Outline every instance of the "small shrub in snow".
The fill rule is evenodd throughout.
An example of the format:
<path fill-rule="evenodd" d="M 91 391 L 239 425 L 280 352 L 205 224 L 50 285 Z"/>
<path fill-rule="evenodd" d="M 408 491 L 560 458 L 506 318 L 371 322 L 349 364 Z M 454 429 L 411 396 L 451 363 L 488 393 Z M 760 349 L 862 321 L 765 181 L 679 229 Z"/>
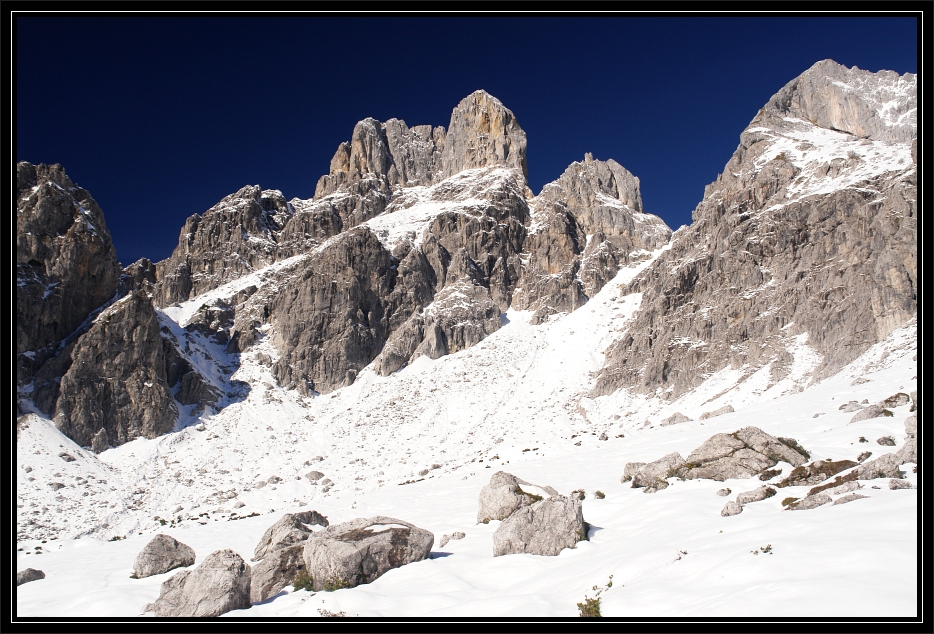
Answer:
<path fill-rule="evenodd" d="M 602 491 L 599 490 L 595 491 L 594 496 L 597 499 L 604 499 L 605 495 Z"/>
<path fill-rule="evenodd" d="M 577 494 L 578 494 L 580 500 L 584 500 L 585 498 L 585 492 L 583 489 L 579 489 L 572 492 L 572 495 Z"/>
<path fill-rule="evenodd" d="M 592 598 L 585 595 L 584 601 L 576 604 L 580 612 L 579 617 L 601 617 L 600 608 L 600 595 L 606 590 L 612 587 L 612 581 L 613 575 L 610 575 L 608 582 L 603 588 L 597 586 L 593 586 L 592 590 L 596 592 L 595 596 Z"/>
<path fill-rule="evenodd" d="M 324 581 L 323 586 L 324 591 L 328 592 L 332 592 L 337 590 L 351 587 L 349 583 L 343 579 L 339 577 L 333 578 Z"/>
<path fill-rule="evenodd" d="M 304 570 L 300 570 L 293 581 L 293 587 L 294 591 L 306 590 L 311 592 L 313 589 L 313 578 Z"/>
<path fill-rule="evenodd" d="M 800 498 L 794 497 L 786 497 L 781 502 L 782 506 L 787 506 L 792 503 L 798 500 Z"/>
<path fill-rule="evenodd" d="M 319 614 L 323 617 L 327 617 L 336 618 L 346 617 L 346 612 L 342 611 L 338 612 L 333 612 L 326 610 L 328 609 L 320 608 L 318 610 Z"/>

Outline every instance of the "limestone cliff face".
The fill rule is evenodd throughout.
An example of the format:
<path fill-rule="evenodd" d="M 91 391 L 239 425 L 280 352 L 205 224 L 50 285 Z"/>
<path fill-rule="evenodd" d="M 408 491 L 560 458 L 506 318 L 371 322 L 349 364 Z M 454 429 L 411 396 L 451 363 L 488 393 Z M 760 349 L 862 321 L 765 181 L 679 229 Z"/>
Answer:
<path fill-rule="evenodd" d="M 619 272 L 620 267 L 645 257 L 668 242 L 671 231 L 659 217 L 643 212 L 638 179 L 612 159 L 607 162 L 596 160 L 589 153 L 582 162 L 574 162 L 558 180 L 545 186 L 540 194 L 532 203 L 532 225 L 524 248 L 529 255 L 513 302 L 516 309 L 536 311 L 532 323 L 539 323 L 552 314 L 574 310 L 596 293 Z"/>
<path fill-rule="evenodd" d="M 265 223 L 267 240 L 226 240 L 251 218 L 260 216 L 255 198 L 260 188 L 246 188 L 203 216 L 190 218 L 174 255 L 157 267 L 160 302 L 178 301 L 208 291 L 263 264 L 293 258 L 261 287 L 239 291 L 244 296 L 224 302 L 233 315 L 222 328 L 202 310 L 187 325 L 228 341 L 229 351 L 243 351 L 267 335 L 280 353 L 275 372 L 281 384 L 305 391 L 326 392 L 351 383 L 361 369 L 373 361 L 379 374 L 392 373 L 424 354 L 434 358 L 470 347 L 501 327 L 501 314 L 517 301 L 519 308 L 536 308 L 538 319 L 580 306 L 625 264 L 664 244 L 670 232 L 659 218 L 643 213 L 638 179 L 614 161 L 576 163 L 536 199 L 526 184 L 526 137 L 512 112 L 483 90 L 467 96 L 453 111 L 449 127 L 407 126 L 404 121 L 367 119 L 356 124 L 350 141 L 339 146 L 312 199 L 290 201 L 282 223 Z"/>
<path fill-rule="evenodd" d="M 673 399 L 722 368 L 743 369 L 747 374 L 770 363 L 773 381 L 786 376 L 792 355 L 787 350 L 804 343 L 819 355 L 813 375 L 816 379 L 834 372 L 917 314 L 917 196 L 913 144 L 916 107 L 915 76 L 888 72 L 872 73 L 823 61 L 789 83 L 771 99 L 741 135 L 739 146 L 718 180 L 708 186 L 694 214 L 694 223 L 674 235 L 671 248 L 622 292 L 643 294 L 639 314 L 624 336 L 609 351 L 594 393 L 603 395 L 623 386 Z"/>
<path fill-rule="evenodd" d="M 17 385 L 23 385 L 31 381 L 42 364 L 57 353 L 61 342 L 74 333 L 95 309 L 114 297 L 122 274 L 102 211 L 87 191 L 74 185 L 60 165 L 33 165 L 22 161 L 17 165 L 16 256 L 17 276 L 16 299 L 16 329 Z"/>
<path fill-rule="evenodd" d="M 57 425 L 65 435 L 82 445 L 90 445 L 94 437 L 103 429 L 108 443 L 115 446 L 141 436 L 152 438 L 171 430 L 178 413 L 166 379 L 166 363 L 159 323 L 149 295 L 143 289 L 130 293 L 101 313 L 89 329 L 69 352 L 71 365 L 62 378 L 54 416 Z"/>
<path fill-rule="evenodd" d="M 202 215 L 194 215 L 188 218 L 181 232 L 178 245 L 170 258 L 157 264 L 157 303 L 162 306 L 183 301 L 240 277 L 275 261 L 277 257 L 277 235 L 293 211 L 280 192 L 273 190 L 263 190 L 257 186 L 247 186 L 228 196 Z"/>

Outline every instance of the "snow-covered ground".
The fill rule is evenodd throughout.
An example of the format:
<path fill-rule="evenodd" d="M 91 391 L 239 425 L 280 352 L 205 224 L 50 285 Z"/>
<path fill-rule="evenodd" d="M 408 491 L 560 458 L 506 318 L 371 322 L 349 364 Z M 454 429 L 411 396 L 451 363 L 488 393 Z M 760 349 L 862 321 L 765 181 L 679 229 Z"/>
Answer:
<path fill-rule="evenodd" d="M 318 616 L 318 608 L 363 616 L 576 616 L 576 604 L 613 575 L 613 587 L 601 595 L 604 616 L 914 616 L 917 612 L 917 490 L 889 490 L 886 479 L 864 482 L 867 499 L 804 511 L 782 511 L 781 499 L 806 494 L 806 487 L 782 489 L 775 497 L 748 505 L 740 516 L 720 517 L 724 502 L 763 483 L 759 481 L 679 481 L 652 496 L 619 481 L 626 461 L 650 461 L 676 450 L 684 456 L 713 434 L 755 425 L 774 435 L 795 437 L 815 458 L 852 459 L 867 449 L 876 457 L 903 446 L 908 405 L 895 408 L 895 416 L 855 422 L 837 407 L 850 400 L 876 402 L 893 394 L 916 389 L 916 324 L 901 328 L 834 377 L 805 389 L 814 357 L 805 340 L 794 339 L 795 368 L 781 384 L 768 385 L 768 367 L 754 374 L 725 370 L 673 403 L 621 392 L 596 399 L 586 398 L 606 347 L 624 329 L 640 303 L 637 295 L 620 296 L 619 290 L 647 261 L 625 270 L 584 307 L 539 326 L 529 325 L 527 313 L 508 313 L 503 328 L 470 349 L 435 360 L 424 357 L 387 378 L 365 369 L 354 384 L 325 396 L 306 398 L 278 388 L 260 354 L 276 355 L 266 340 L 243 355 L 233 378 L 252 385 L 246 397 L 193 425 L 154 440 L 140 439 L 96 456 L 77 447 L 44 419 L 30 415 L 17 440 L 18 528 L 36 538 L 18 540 L 17 569 L 40 568 L 47 578 L 17 588 L 17 613 L 21 616 L 136 616 L 172 573 L 139 580 L 129 579 L 136 554 L 156 532 L 168 533 L 196 549 L 199 564 L 212 551 L 231 547 L 248 561 L 261 534 L 285 512 L 313 508 L 337 522 L 380 514 L 409 521 L 436 534 L 464 531 L 467 537 L 435 548 L 430 559 L 393 570 L 371 584 L 330 593 L 284 592 L 272 600 L 229 616 Z M 592 526 L 589 540 L 554 557 L 511 555 L 493 558 L 492 535 L 499 523 L 475 525 L 479 491 L 499 469 L 565 494 L 584 488 L 584 517 Z M 666 427 L 650 424 L 677 410 L 696 420 Z M 314 468 L 334 482 L 328 491 L 302 477 Z M 737 411 L 699 422 L 700 413 L 731 403 Z M 895 447 L 875 444 L 881 436 L 894 436 Z M 729 499 L 714 495 L 724 485 L 734 490 Z"/>

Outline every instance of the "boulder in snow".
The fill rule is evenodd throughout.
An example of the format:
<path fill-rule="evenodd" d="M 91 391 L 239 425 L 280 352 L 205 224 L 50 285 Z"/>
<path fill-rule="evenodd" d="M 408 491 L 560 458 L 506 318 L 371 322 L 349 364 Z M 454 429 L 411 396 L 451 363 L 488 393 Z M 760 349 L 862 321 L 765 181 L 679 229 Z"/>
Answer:
<path fill-rule="evenodd" d="M 857 493 L 850 493 L 843 496 L 834 501 L 833 505 L 845 504 L 854 501 L 854 500 L 868 498 L 869 496 L 864 495 Z"/>
<path fill-rule="evenodd" d="M 729 488 L 724 488 L 717 491 L 717 495 L 723 497 L 729 496 L 731 493 L 731 489 Z"/>
<path fill-rule="evenodd" d="M 304 561 L 303 557 L 304 543 L 300 542 L 291 546 L 266 553 L 263 560 L 253 566 L 251 575 L 250 596 L 251 603 L 258 603 L 266 600 L 276 594 L 294 581 L 297 574 L 304 569 Z"/>
<path fill-rule="evenodd" d="M 754 502 L 763 500 L 768 498 L 774 496 L 776 492 L 774 488 L 767 486 L 763 486 L 756 489 L 738 494 L 736 500 L 738 504 L 743 505 Z"/>
<path fill-rule="evenodd" d="M 487 523 L 492 520 L 501 520 L 506 518 L 516 510 L 522 507 L 532 504 L 537 498 L 542 497 L 536 489 L 540 489 L 550 495 L 557 495 L 557 491 L 549 487 L 539 487 L 520 479 L 513 475 L 499 470 L 491 478 L 490 483 L 482 488 L 480 493 L 477 523 Z"/>
<path fill-rule="evenodd" d="M 776 438 L 755 427 L 749 426 L 730 434 L 721 433 L 713 435 L 687 457 L 682 476 L 686 479 L 711 479 L 719 481 L 730 479 L 745 479 L 756 475 L 782 461 L 797 466 L 806 462 L 807 457 L 795 440 L 786 438 Z"/>
<path fill-rule="evenodd" d="M 443 534 L 439 542 L 439 548 L 445 546 L 449 541 L 454 540 L 459 540 L 465 538 L 465 532 L 456 531 L 451 534 Z"/>
<path fill-rule="evenodd" d="M 16 580 L 16 585 L 18 586 L 30 582 L 46 578 L 45 577 L 45 573 L 39 569 L 28 568 L 17 573 Z"/>
<path fill-rule="evenodd" d="M 721 512 L 721 516 L 726 517 L 736 515 L 741 513 L 743 509 L 742 505 L 734 501 L 728 501 L 725 505 Z"/>
<path fill-rule="evenodd" d="M 918 487 L 907 480 L 894 479 L 890 479 L 888 483 L 888 487 L 893 490 L 904 489 L 914 489 Z"/>
<path fill-rule="evenodd" d="M 668 426 L 681 423 L 686 422 L 692 421 L 692 419 L 684 415 L 679 412 L 677 412 L 659 422 L 659 426 Z"/>
<path fill-rule="evenodd" d="M 814 495 L 809 495 L 803 499 L 785 506 L 785 510 L 808 510 L 832 502 L 832 500 L 830 496 L 824 493 L 818 493 Z"/>
<path fill-rule="evenodd" d="M 287 513 L 268 529 L 261 538 L 254 551 L 254 561 L 261 559 L 268 553 L 294 545 L 307 539 L 313 532 L 305 525 L 313 525 L 328 526 L 327 518 L 313 510 L 297 513 Z"/>
<path fill-rule="evenodd" d="M 647 464 L 643 462 L 629 462 L 624 467 L 624 472 L 621 478 L 620 482 L 624 483 L 633 479 L 634 474 Z"/>
<path fill-rule="evenodd" d="M 573 548 L 578 541 L 586 538 L 585 527 L 582 513 L 581 500 L 576 496 L 554 495 L 518 509 L 502 522 L 493 535 L 494 556 L 521 553 L 550 556 L 558 555 L 564 548 Z"/>
<path fill-rule="evenodd" d="M 814 485 L 824 481 L 830 477 L 847 469 L 857 466 L 857 463 L 849 460 L 831 461 L 827 461 L 819 460 L 806 465 L 802 465 L 797 467 L 785 478 L 775 485 L 780 488 L 791 486 L 801 486 Z"/>
<path fill-rule="evenodd" d="M 727 413 L 731 413 L 735 411 L 731 405 L 727 404 L 727 405 L 712 411 L 703 413 L 700 415 L 699 420 L 704 420 L 722 415 Z"/>
<path fill-rule="evenodd" d="M 856 413 L 850 421 L 852 423 L 874 418 L 886 416 L 893 416 L 892 412 L 884 408 L 878 404 L 872 404 Z"/>
<path fill-rule="evenodd" d="M 320 590 L 353 587 L 371 582 L 391 569 L 426 559 L 434 542 L 434 535 L 430 532 L 398 519 L 382 516 L 360 518 L 326 528 L 309 536 L 304 545 L 303 556 L 306 569 L 313 580 L 313 589 Z"/>
<path fill-rule="evenodd" d="M 235 551 L 228 549 L 213 552 L 196 568 L 179 572 L 163 583 L 159 597 L 152 606 L 156 617 L 214 617 L 232 610 L 250 608 L 251 568 Z"/>
<path fill-rule="evenodd" d="M 890 436 L 884 436 L 877 439 L 877 444 L 884 446 L 895 446 L 895 441 L 894 437 Z"/>
<path fill-rule="evenodd" d="M 678 452 L 673 452 L 655 461 L 646 464 L 632 475 L 632 488 L 644 488 L 644 493 L 652 493 L 668 487 L 667 478 L 678 476 L 684 461 Z"/>
<path fill-rule="evenodd" d="M 899 392 L 885 399 L 878 404 L 885 408 L 892 408 L 901 406 L 909 403 L 910 399 L 909 395 L 901 392 Z"/>
<path fill-rule="evenodd" d="M 191 566 L 195 563 L 195 551 L 189 546 L 168 535 L 158 534 L 138 553 L 133 565 L 134 575 L 140 579 L 150 576 L 164 573 L 176 568 Z"/>

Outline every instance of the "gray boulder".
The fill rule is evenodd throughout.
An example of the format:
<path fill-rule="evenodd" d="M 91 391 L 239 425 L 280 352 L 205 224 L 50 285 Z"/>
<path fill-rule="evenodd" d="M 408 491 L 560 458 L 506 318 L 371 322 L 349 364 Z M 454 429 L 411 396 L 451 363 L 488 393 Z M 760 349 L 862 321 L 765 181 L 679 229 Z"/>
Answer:
<path fill-rule="evenodd" d="M 819 493 L 812 495 L 810 495 L 801 500 L 790 504 L 785 507 L 786 510 L 809 510 L 825 504 L 831 503 L 832 501 L 831 497 L 824 493 Z"/>
<path fill-rule="evenodd" d="M 43 571 L 31 568 L 28 568 L 17 573 L 16 580 L 16 585 L 18 586 L 26 583 L 45 578 L 45 574 Z"/>
<path fill-rule="evenodd" d="M 849 413 L 859 411 L 865 407 L 857 401 L 852 400 L 847 403 L 842 405 L 837 409 L 845 413 Z"/>
<path fill-rule="evenodd" d="M 633 476 L 643 467 L 647 464 L 643 462 L 630 462 L 625 465 L 623 474 L 620 481 L 622 483 L 632 480 Z"/>
<path fill-rule="evenodd" d="M 891 436 L 884 436 L 877 439 L 877 444 L 884 446 L 895 446 L 895 439 Z"/>
<path fill-rule="evenodd" d="M 250 608 L 251 568 L 239 555 L 230 549 L 213 552 L 196 568 L 178 573 L 162 584 L 160 595 L 152 607 L 156 617 L 214 617 L 232 610 Z"/>
<path fill-rule="evenodd" d="M 839 495 L 861 489 L 862 485 L 857 481 L 850 481 L 832 488 L 825 490 L 825 493 L 832 495 Z"/>
<path fill-rule="evenodd" d="M 731 493 L 731 489 L 729 488 L 724 488 L 717 491 L 717 495 L 723 497 L 729 496 Z"/>
<path fill-rule="evenodd" d="M 304 525 L 319 525 L 327 527 L 329 524 L 327 518 L 313 510 L 297 513 L 287 513 L 274 524 L 265 532 L 254 550 L 254 561 L 264 558 L 268 554 L 280 549 L 285 548 L 306 540 L 313 532 Z"/>
<path fill-rule="evenodd" d="M 310 482 L 315 483 L 324 477 L 324 475 L 321 471 L 314 470 L 304 475 Z"/>
<path fill-rule="evenodd" d="M 533 492 L 521 490 L 521 486 L 538 487 L 501 470 L 492 475 L 489 485 L 483 486 L 479 498 L 479 506 L 477 518 L 477 523 L 487 523 L 492 520 L 502 520 L 506 518 L 519 508 L 532 504 L 537 496 Z M 557 491 L 549 487 L 539 487 L 551 495 L 557 495 Z"/>
<path fill-rule="evenodd" d="M 918 487 L 907 480 L 894 479 L 890 479 L 888 485 L 889 489 L 895 490 L 904 489 L 914 489 Z"/>
<path fill-rule="evenodd" d="M 715 434 L 689 455 L 683 469 L 683 478 L 688 479 L 710 479 L 721 481 L 734 478 L 741 479 L 752 477 L 773 466 L 780 460 L 796 466 L 803 464 L 807 459 L 794 440 L 776 438 L 755 427 L 749 426 L 730 434 Z"/>
<path fill-rule="evenodd" d="M 788 476 L 775 485 L 781 488 L 791 486 L 804 486 L 817 484 L 838 473 L 858 465 L 858 463 L 849 460 L 831 461 L 826 461 L 820 460 L 809 464 L 796 467 Z"/>
<path fill-rule="evenodd" d="M 725 505 L 721 512 L 721 516 L 726 517 L 736 515 L 741 513 L 743 509 L 742 505 L 734 501 L 728 501 Z"/>
<path fill-rule="evenodd" d="M 673 452 L 653 462 L 646 464 L 632 475 L 632 488 L 644 488 L 644 493 L 652 493 L 668 487 L 667 478 L 677 476 L 681 467 L 685 462 L 678 452 Z"/>
<path fill-rule="evenodd" d="M 439 542 L 439 548 L 445 546 L 449 541 L 454 540 L 459 540 L 465 538 L 465 533 L 463 532 L 456 531 L 451 534 L 444 534 L 441 538 Z"/>
<path fill-rule="evenodd" d="M 868 498 L 869 496 L 864 495 L 856 493 L 850 493 L 839 498 L 833 502 L 833 505 L 844 504 L 854 501 L 854 500 Z"/>
<path fill-rule="evenodd" d="M 912 439 L 916 438 L 917 434 L 917 416 L 913 414 L 905 419 L 905 431 L 908 438 Z"/>
<path fill-rule="evenodd" d="M 158 534 L 141 550 L 134 561 L 133 568 L 135 576 L 140 579 L 150 576 L 164 573 L 176 568 L 191 566 L 195 563 L 195 551 L 187 545 L 168 535 Z"/>
<path fill-rule="evenodd" d="M 691 421 L 692 419 L 684 415 L 679 412 L 677 412 L 659 422 L 659 426 L 668 426 L 685 422 Z"/>
<path fill-rule="evenodd" d="M 892 413 L 878 404 L 873 404 L 859 411 L 849 422 L 852 423 L 874 418 L 886 416 L 892 416 Z"/>
<path fill-rule="evenodd" d="M 332 589 L 338 587 L 351 587 L 372 582 L 391 569 L 426 559 L 434 542 L 434 535 L 430 532 L 398 519 L 382 516 L 360 518 L 324 529 L 309 536 L 305 543 L 303 554 L 306 570 L 313 580 L 313 588 L 317 590 Z"/>
<path fill-rule="evenodd" d="M 576 496 L 567 496 L 555 495 L 528 506 L 518 509 L 502 522 L 493 535 L 494 556 L 519 553 L 553 556 L 557 555 L 565 548 L 573 548 L 578 541 L 586 538 L 585 529 L 580 499 Z"/>
<path fill-rule="evenodd" d="M 704 420 L 722 415 L 727 413 L 731 413 L 735 411 L 732 405 L 727 404 L 727 405 L 712 411 L 703 413 L 700 415 L 699 420 Z"/>
<path fill-rule="evenodd" d="M 899 392 L 885 399 L 878 404 L 885 408 L 892 408 L 901 406 L 909 403 L 910 399 L 909 395 L 901 392 Z"/>
<path fill-rule="evenodd" d="M 910 397 L 912 402 L 910 411 L 916 411 L 918 403 L 917 392 L 916 390 L 910 393 Z"/>
<path fill-rule="evenodd" d="M 262 561 L 253 565 L 251 574 L 250 597 L 251 603 L 258 603 L 264 601 L 273 596 L 293 582 L 298 572 L 304 569 L 304 561 L 303 557 L 304 543 L 300 542 L 292 546 L 275 550 L 266 554 Z"/>
<path fill-rule="evenodd" d="M 756 489 L 738 494 L 736 500 L 737 504 L 744 505 L 753 502 L 760 501 L 768 498 L 774 496 L 776 492 L 774 488 L 767 486 L 763 486 Z"/>

